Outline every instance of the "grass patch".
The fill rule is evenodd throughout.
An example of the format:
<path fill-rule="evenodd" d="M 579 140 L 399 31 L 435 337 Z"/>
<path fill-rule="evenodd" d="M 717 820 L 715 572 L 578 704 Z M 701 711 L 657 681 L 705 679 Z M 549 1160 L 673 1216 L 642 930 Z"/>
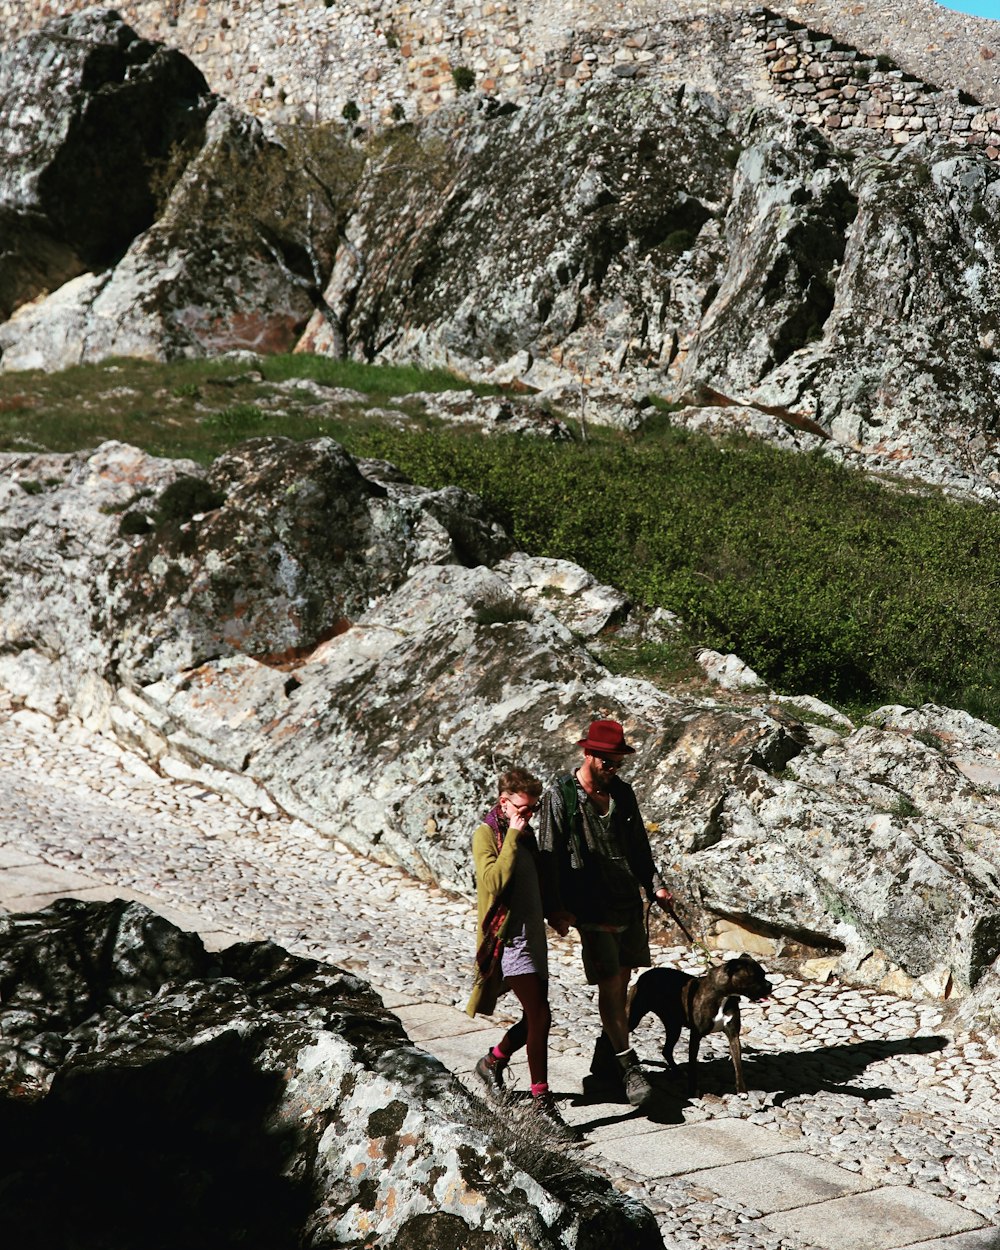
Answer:
<path fill-rule="evenodd" d="M 442 369 L 424 369 L 406 365 L 372 365 L 352 360 L 336 360 L 330 357 L 302 353 L 271 356 L 262 359 L 259 368 L 265 379 L 274 382 L 300 378 L 312 380 L 327 386 L 353 389 L 362 392 L 374 402 L 381 402 L 420 391 L 436 393 L 457 389 L 470 390 L 479 395 L 497 394 L 500 388 L 470 382 Z"/>
<path fill-rule="evenodd" d="M 810 725 L 834 731 L 842 736 L 846 736 L 851 732 L 844 724 L 805 706 L 791 702 L 784 705 L 785 710 L 789 712 L 804 724 Z"/>
<path fill-rule="evenodd" d="M 675 685 L 692 682 L 705 684 L 705 675 L 693 656 L 698 645 L 686 636 L 678 635 L 677 639 L 658 642 L 643 642 L 639 643 L 617 642 L 601 647 L 599 653 L 601 661 L 613 673 L 644 678 L 660 686 Z"/>
<path fill-rule="evenodd" d="M 0 451 L 76 451 L 111 439 L 130 443 L 162 457 L 188 457 L 204 464 L 247 437 L 280 434 L 299 440 L 324 435 L 341 439 L 358 423 L 366 424 L 365 407 L 403 406 L 419 416 L 420 404 L 407 404 L 407 395 L 467 388 L 480 395 L 496 393 L 497 387 L 474 386 L 443 370 L 423 370 L 408 366 L 374 366 L 320 356 L 288 354 L 245 361 L 237 358 L 159 363 L 120 358 L 50 374 L 37 371 L 0 375 Z M 277 388 L 295 380 L 311 381 L 331 390 L 329 398 L 308 388 Z M 359 393 L 359 401 L 335 394 L 345 390 Z"/>
<path fill-rule="evenodd" d="M 157 364 L 125 359 L 49 374 L 0 375 L 0 449 L 72 451 L 116 438 L 160 455 L 189 457 L 204 463 L 247 437 L 279 433 L 296 439 L 328 435 L 359 455 L 386 458 L 421 485 L 461 485 L 483 496 L 523 550 L 575 561 L 638 602 L 669 608 L 686 620 L 688 639 L 604 650 L 610 665 L 673 682 L 694 675 L 689 651 L 696 643 L 739 654 L 770 685 L 788 693 L 813 694 L 843 708 L 856 722 L 882 703 L 940 702 L 1000 724 L 1000 665 L 992 659 L 1000 627 L 1000 511 L 924 493 L 908 495 L 812 454 L 793 454 L 750 441 L 718 441 L 669 426 L 669 411 L 659 410 L 644 432 L 625 435 L 593 426 L 585 443 L 554 443 L 436 427 L 428 417 L 418 428 L 396 428 L 371 416 L 371 407 L 422 411 L 409 395 L 466 386 L 450 374 L 298 355 Z M 304 378 L 324 389 L 280 385 Z"/>
<path fill-rule="evenodd" d="M 1000 710 L 1000 672 L 980 657 L 992 656 L 1000 625 L 1000 512 L 931 495 L 906 495 L 813 454 L 792 454 L 757 442 L 722 442 L 662 427 L 654 435 L 628 440 L 602 430 L 585 444 L 538 444 L 502 437 L 486 440 L 450 431 L 414 435 L 387 429 L 367 429 L 349 443 L 356 453 L 389 458 L 414 480 L 432 486 L 458 484 L 484 494 L 523 550 L 575 561 L 637 600 L 679 612 L 701 644 L 737 653 L 770 684 L 789 693 L 807 693 L 853 709 L 893 702 L 941 701 L 992 720 Z"/>

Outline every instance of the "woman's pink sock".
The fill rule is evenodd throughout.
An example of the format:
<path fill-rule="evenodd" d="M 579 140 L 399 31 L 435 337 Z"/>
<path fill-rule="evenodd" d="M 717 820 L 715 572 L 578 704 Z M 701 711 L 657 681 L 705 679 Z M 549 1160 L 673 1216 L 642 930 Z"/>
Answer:
<path fill-rule="evenodd" d="M 494 1059 L 505 1062 L 510 1058 L 502 1052 L 499 1047 L 494 1045 L 491 1050 Z"/>
<path fill-rule="evenodd" d="M 532 1083 L 530 1088 L 532 1097 L 538 1097 L 548 1092 L 549 1086 L 547 1082 L 543 1082 L 539 1083 Z"/>

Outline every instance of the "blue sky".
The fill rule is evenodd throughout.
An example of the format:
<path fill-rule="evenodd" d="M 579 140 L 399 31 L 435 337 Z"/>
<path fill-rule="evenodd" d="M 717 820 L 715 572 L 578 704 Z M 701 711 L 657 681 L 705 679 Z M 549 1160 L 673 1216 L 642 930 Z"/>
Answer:
<path fill-rule="evenodd" d="M 1000 20 L 1000 0 L 948 0 L 944 7 L 963 13 L 975 16 Z"/>

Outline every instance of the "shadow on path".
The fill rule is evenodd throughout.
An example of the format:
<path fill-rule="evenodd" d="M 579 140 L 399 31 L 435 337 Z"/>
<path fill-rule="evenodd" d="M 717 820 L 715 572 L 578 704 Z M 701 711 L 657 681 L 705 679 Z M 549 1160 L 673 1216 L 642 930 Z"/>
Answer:
<path fill-rule="evenodd" d="M 777 1108 L 789 1100 L 831 1091 L 867 1102 L 892 1099 L 897 1092 L 883 1084 L 857 1084 L 871 1065 L 900 1055 L 933 1053 L 944 1049 L 949 1040 L 941 1035 L 869 1041 L 811 1049 L 764 1053 L 744 1045 L 743 1056 L 744 1072 L 749 1091 L 774 1094 L 773 1103 Z M 684 1110 L 691 1104 L 687 1094 L 687 1063 L 681 1063 L 673 1073 L 662 1060 L 644 1060 L 643 1065 L 657 1094 L 650 1109 L 641 1113 L 621 1101 L 620 1112 L 609 1109 L 616 1101 L 613 1091 L 584 1078 L 584 1093 L 572 1095 L 569 1101 L 574 1108 L 595 1107 L 595 1118 L 575 1123 L 585 1134 L 607 1126 L 643 1121 L 667 1125 L 684 1123 Z M 700 1095 L 735 1094 L 734 1070 L 728 1053 L 723 1056 L 703 1056 L 698 1064 Z"/>
<path fill-rule="evenodd" d="M 779 1106 L 792 1098 L 824 1092 L 834 1092 L 868 1101 L 892 1098 L 896 1092 L 883 1084 L 861 1085 L 856 1084 L 871 1065 L 902 1055 L 924 1055 L 943 1050 L 949 1042 L 945 1036 L 934 1035 L 922 1037 L 906 1037 L 819 1047 L 807 1050 L 763 1052 L 747 1046 L 743 1048 L 744 1075 L 749 1090 L 775 1094 L 774 1105 Z M 700 1090 L 702 1094 L 731 1094 L 735 1092 L 733 1068 L 728 1053 L 723 1056 L 703 1057 L 698 1064 Z M 663 1061 L 652 1061 L 645 1064 L 656 1087 L 666 1096 L 686 1090 L 687 1064 L 680 1064 L 677 1072 L 671 1073 Z"/>

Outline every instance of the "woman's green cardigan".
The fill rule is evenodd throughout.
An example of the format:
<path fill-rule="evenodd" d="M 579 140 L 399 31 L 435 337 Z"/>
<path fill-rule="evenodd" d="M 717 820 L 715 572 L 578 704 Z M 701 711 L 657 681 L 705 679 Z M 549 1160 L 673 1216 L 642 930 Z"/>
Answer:
<path fill-rule="evenodd" d="M 477 948 L 483 936 L 483 922 L 494 902 L 507 892 L 513 877 L 518 853 L 532 853 L 516 834 L 504 837 L 501 848 L 497 849 L 496 836 L 490 826 L 484 823 L 478 826 L 473 834 L 472 848 L 477 884 Z M 474 986 L 465 1011 L 470 1015 L 493 1014 L 503 985 L 499 959 L 490 976 L 485 979 L 477 966 Z M 499 935 L 502 941 L 507 922 L 506 918 Z"/>

